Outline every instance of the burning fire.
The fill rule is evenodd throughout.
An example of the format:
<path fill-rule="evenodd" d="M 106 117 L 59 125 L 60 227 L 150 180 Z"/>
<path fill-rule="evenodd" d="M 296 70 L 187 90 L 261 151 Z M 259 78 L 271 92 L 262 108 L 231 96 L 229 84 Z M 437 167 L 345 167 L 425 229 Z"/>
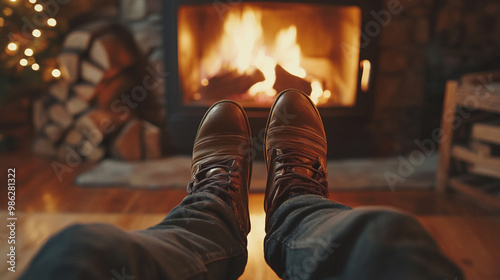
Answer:
<path fill-rule="evenodd" d="M 249 75 L 258 70 L 263 74 L 264 80 L 253 84 L 247 91 L 253 97 L 274 97 L 277 93 L 273 87 L 277 79 L 275 70 L 278 65 L 290 74 L 311 84 L 311 99 L 316 104 L 325 103 L 333 94 L 328 90 L 324 90 L 322 82 L 307 73 L 305 69 L 301 67 L 302 55 L 300 46 L 297 42 L 297 27 L 292 25 L 279 31 L 276 36 L 273 44 L 266 46 L 264 42 L 264 33 L 261 23 L 262 13 L 247 6 L 242 12 L 234 11 L 228 13 L 223 24 L 223 33 L 218 43 L 214 45 L 209 54 L 202 59 L 201 66 L 201 86 L 207 86 L 209 80 L 220 73 L 235 71 L 242 75 Z"/>

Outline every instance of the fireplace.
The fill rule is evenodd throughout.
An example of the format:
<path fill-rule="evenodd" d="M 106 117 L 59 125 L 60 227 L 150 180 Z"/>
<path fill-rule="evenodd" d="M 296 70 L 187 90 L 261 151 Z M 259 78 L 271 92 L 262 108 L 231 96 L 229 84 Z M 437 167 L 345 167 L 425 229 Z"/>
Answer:
<path fill-rule="evenodd" d="M 372 110 L 374 65 L 377 60 L 377 43 L 361 44 L 363 28 L 370 19 L 369 12 L 379 7 L 372 1 L 262 1 L 258 2 L 248 1 L 223 2 L 203 1 L 165 1 L 164 6 L 164 31 L 165 69 L 169 74 L 167 81 L 168 128 L 171 148 L 178 152 L 190 152 L 198 124 L 207 108 L 216 101 L 223 99 L 234 99 L 244 106 L 249 116 L 256 146 L 260 146 L 263 131 L 269 110 L 277 94 L 286 88 L 295 88 L 306 92 L 319 108 L 323 118 L 332 154 L 343 156 L 356 156 L 369 146 L 364 142 L 369 136 L 366 124 Z M 361 139 L 358 146 L 353 139 Z"/>

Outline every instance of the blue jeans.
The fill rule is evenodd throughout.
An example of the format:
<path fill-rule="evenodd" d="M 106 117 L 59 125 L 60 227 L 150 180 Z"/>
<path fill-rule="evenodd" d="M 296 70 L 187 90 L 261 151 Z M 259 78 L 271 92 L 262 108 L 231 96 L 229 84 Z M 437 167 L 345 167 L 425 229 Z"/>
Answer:
<path fill-rule="evenodd" d="M 231 209 L 224 201 L 209 193 L 199 193 L 185 197 L 181 204 L 172 210 L 160 224 L 142 231 L 126 232 L 112 225 L 102 224 L 74 225 L 53 236 L 39 251 L 20 279 L 76 279 L 130 280 L 161 279 L 236 279 L 243 273 L 247 260 L 246 238 L 238 229 L 238 223 Z M 268 264 L 282 279 L 463 279 L 461 271 L 439 251 L 434 241 L 416 220 L 408 215 L 391 209 L 362 207 L 354 209 L 318 196 L 310 195 L 300 195 L 290 199 L 280 206 L 271 218 L 265 241 L 265 257 Z"/>

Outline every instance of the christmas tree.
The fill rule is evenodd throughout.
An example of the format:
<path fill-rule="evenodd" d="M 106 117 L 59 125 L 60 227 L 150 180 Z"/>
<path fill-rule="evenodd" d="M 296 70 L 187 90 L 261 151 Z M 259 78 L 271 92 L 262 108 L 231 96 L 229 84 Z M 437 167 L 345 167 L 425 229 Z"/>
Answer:
<path fill-rule="evenodd" d="M 61 9 L 69 0 L 52 0 L 42 2 L 35 0 L 3 0 L 0 7 L 0 100 L 12 93 L 13 86 L 30 88 L 40 86 L 60 77 L 61 73 L 57 65 L 56 57 L 67 27 L 64 19 L 59 20 Z"/>

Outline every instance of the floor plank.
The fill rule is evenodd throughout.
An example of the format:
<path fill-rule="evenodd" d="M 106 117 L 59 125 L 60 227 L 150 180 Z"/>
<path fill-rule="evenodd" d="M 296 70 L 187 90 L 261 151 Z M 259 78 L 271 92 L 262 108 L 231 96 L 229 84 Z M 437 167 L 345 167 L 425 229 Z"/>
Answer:
<path fill-rule="evenodd" d="M 53 161 L 32 156 L 27 152 L 0 155 L 0 182 L 7 182 L 7 168 L 16 167 L 17 194 L 16 207 L 19 219 L 18 238 L 21 247 L 18 253 L 18 271 L 25 267 L 28 261 L 49 236 L 70 224 L 84 222 L 108 222 L 130 230 L 146 228 L 158 222 L 187 195 L 184 190 L 141 190 L 118 188 L 81 188 L 74 185 L 73 180 L 77 174 L 92 167 L 92 164 L 81 164 L 65 175 L 60 182 L 51 167 Z M 480 207 L 459 195 L 451 194 L 437 194 L 431 191 L 368 191 L 364 192 L 338 192 L 331 194 L 331 199 L 354 207 L 365 205 L 384 205 L 397 207 L 414 214 L 436 239 L 443 251 L 462 267 L 468 279 L 500 279 L 500 251 L 500 240 L 498 236 L 500 229 L 500 216 Z M 263 194 L 251 194 L 249 200 L 252 224 L 252 230 L 249 236 L 249 260 L 245 273 L 240 279 L 277 279 L 276 275 L 265 263 L 263 256 L 264 221 Z M 7 273 L 5 262 L 0 262 L 0 279 L 13 279 L 20 274 Z M 7 232 L 5 228 L 0 231 L 0 249 L 5 253 Z M 0 205 L 7 206 L 7 195 L 1 195 Z M 0 216 L 4 221 L 7 214 L 3 206 L 0 209 Z"/>

